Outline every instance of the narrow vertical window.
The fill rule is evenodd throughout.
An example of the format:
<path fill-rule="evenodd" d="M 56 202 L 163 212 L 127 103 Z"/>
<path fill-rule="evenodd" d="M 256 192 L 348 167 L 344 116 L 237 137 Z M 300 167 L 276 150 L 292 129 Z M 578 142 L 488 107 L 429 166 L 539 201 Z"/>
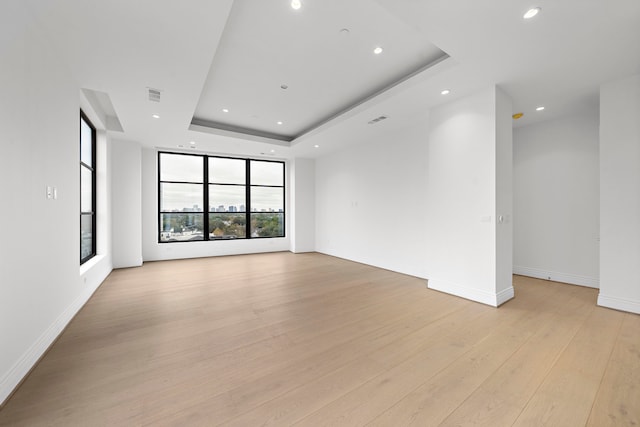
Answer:
<path fill-rule="evenodd" d="M 279 162 L 250 160 L 250 206 L 251 238 L 266 237 L 284 237 L 284 202 L 285 198 L 284 175 L 284 163 Z"/>
<path fill-rule="evenodd" d="M 84 113 L 81 110 L 80 115 L 80 264 L 84 263 L 96 255 L 96 130 Z"/>
<path fill-rule="evenodd" d="M 222 240 L 246 238 L 246 160 L 229 158 L 209 157 L 208 179 L 209 211 L 209 240 Z"/>
<path fill-rule="evenodd" d="M 165 153 L 159 153 L 159 204 L 160 242 L 189 241 L 205 240 L 204 231 L 204 157 L 194 155 L 180 155 Z"/>

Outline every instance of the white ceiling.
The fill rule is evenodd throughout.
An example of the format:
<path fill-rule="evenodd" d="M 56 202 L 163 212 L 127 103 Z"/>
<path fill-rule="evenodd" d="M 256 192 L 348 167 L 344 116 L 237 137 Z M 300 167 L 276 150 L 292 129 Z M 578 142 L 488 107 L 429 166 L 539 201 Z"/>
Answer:
<path fill-rule="evenodd" d="M 640 0 L 484 0 L 302 0 L 302 9 L 293 11 L 288 0 L 186 0 L 179 2 L 151 0 L 26 0 L 50 47 L 61 55 L 81 87 L 108 94 L 124 130 L 113 137 L 171 149 L 195 141 L 198 151 L 272 157 L 319 156 L 363 140 L 377 132 L 392 132 L 424 114 L 429 108 L 461 97 L 495 83 L 512 97 L 515 111 L 526 115 L 515 124 L 520 126 L 555 118 L 597 104 L 599 84 L 640 72 Z M 295 138 L 291 143 L 191 124 L 203 120 Z M 440 49 L 451 56 L 364 102 L 357 102 L 440 54 Z M 522 14 L 532 6 L 542 6 L 542 12 L 531 21 L 522 20 Z M 161 103 L 150 102 L 146 94 L 149 87 L 162 90 Z M 366 122 L 382 114 L 390 118 L 375 125 Z M 371 50 L 379 44 L 386 50 L 376 57 Z M 328 121 L 324 119 L 347 107 L 352 107 Z M 445 87 L 453 92 L 445 97 L 438 92 Z M 542 113 L 534 110 L 539 104 L 547 107 Z M 350 30 L 348 35 L 340 35 L 342 27 Z"/>
<path fill-rule="evenodd" d="M 368 0 L 329 0 L 305 1 L 302 9 L 294 10 L 287 1 L 235 0 L 194 116 L 195 122 L 212 123 L 272 134 L 291 140 L 392 83 L 446 55 L 407 25 L 387 13 L 385 9 Z M 377 55 L 373 53 L 375 47 L 383 47 L 383 53 Z M 361 18 L 366 10 L 366 19 Z"/>

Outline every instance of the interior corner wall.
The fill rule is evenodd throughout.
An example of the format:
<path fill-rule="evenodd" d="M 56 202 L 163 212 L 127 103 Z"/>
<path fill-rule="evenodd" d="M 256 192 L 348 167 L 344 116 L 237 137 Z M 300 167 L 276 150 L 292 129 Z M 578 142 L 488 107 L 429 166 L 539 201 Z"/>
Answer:
<path fill-rule="evenodd" d="M 316 159 L 316 250 L 323 253 L 419 277 L 425 277 L 424 260 L 425 235 L 424 230 L 424 217 L 427 206 L 425 198 L 426 172 L 426 139 L 428 127 L 428 115 L 426 111 L 413 125 L 391 132 L 385 131 L 385 123 L 378 124 L 378 133 L 371 138 L 332 154 Z"/>
<path fill-rule="evenodd" d="M 0 404 L 5 401 L 111 270 L 110 237 L 98 236 L 99 255 L 80 268 L 79 191 L 79 137 L 80 85 L 73 77 L 47 35 L 42 32 L 31 15 L 25 1 L 3 1 L 0 17 L 0 94 L 0 138 L 3 150 L 0 160 L 0 180 L 5 208 L 0 210 L 0 221 L 3 225 L 0 255 Z M 108 196 L 98 197 L 99 231 L 109 228 Z M 100 132 L 98 152 L 99 168 L 108 167 L 106 136 Z M 108 192 L 107 171 L 99 170 L 98 191 Z M 57 188 L 57 198 L 46 198 L 46 186 Z"/>
<path fill-rule="evenodd" d="M 514 273 L 534 277 L 596 288 L 599 286 L 599 178 L 599 113 L 596 105 L 577 114 L 514 129 Z"/>
<path fill-rule="evenodd" d="M 603 84 L 600 90 L 600 288 L 598 305 L 640 314 L 640 73 L 627 78 Z"/>
<path fill-rule="evenodd" d="M 315 251 L 315 159 L 295 158 L 290 163 L 290 203 L 291 209 L 289 209 L 290 217 L 291 251 L 295 253 L 307 252 L 311 252 Z"/>
<path fill-rule="evenodd" d="M 501 260 L 505 265 L 499 265 L 498 257 L 505 256 L 505 250 L 510 244 L 510 211 L 509 184 L 499 186 L 496 179 L 511 180 L 509 165 L 498 165 L 497 162 L 509 162 L 510 123 L 497 115 L 511 116 L 508 97 L 495 87 L 490 87 L 478 93 L 431 110 L 427 157 L 428 166 L 426 194 L 427 204 L 424 226 L 427 232 L 426 257 L 428 287 L 493 306 L 497 306 L 514 296 L 510 276 L 506 279 L 498 275 L 497 268 L 510 269 L 507 258 Z M 502 232 L 498 233 L 498 227 L 508 227 Z M 506 220 L 498 223 L 500 215 Z"/>
<path fill-rule="evenodd" d="M 290 229 L 288 215 L 286 221 L 286 236 L 282 238 L 244 239 L 213 241 L 158 243 L 158 192 L 157 149 L 148 147 L 142 147 L 142 248 L 143 261 L 152 261 L 221 256 L 243 254 L 290 251 Z M 291 189 L 287 189 L 287 196 L 285 200 L 285 208 L 290 205 L 289 195 Z M 290 182 L 289 176 L 289 166 L 287 164 L 285 182 Z"/>
<path fill-rule="evenodd" d="M 119 172 L 111 175 L 112 192 L 113 202 L 112 200 L 113 242 L 113 264 L 114 268 L 136 267 L 142 265 L 142 207 L 141 172 L 142 150 L 140 144 L 130 141 L 111 140 L 111 156 L 113 167 Z"/>

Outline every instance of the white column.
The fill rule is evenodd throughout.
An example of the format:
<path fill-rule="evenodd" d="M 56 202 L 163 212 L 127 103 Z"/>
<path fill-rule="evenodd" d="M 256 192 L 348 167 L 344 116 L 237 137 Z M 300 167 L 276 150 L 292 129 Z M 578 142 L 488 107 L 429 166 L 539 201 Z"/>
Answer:
<path fill-rule="evenodd" d="M 511 225 L 512 203 L 512 149 L 511 100 L 496 87 L 491 87 L 479 93 L 434 109 L 431 114 L 428 142 L 427 205 L 426 209 L 427 249 L 426 254 L 428 287 L 494 306 L 497 306 L 513 297 L 512 278 L 512 229 Z"/>
<path fill-rule="evenodd" d="M 598 305 L 640 314 L 640 74 L 602 85 L 600 91 L 600 292 L 598 299 Z"/>
<path fill-rule="evenodd" d="M 290 206 L 287 211 L 290 216 L 291 251 L 295 253 L 308 252 L 315 251 L 315 159 L 295 158 L 290 163 Z"/>
<path fill-rule="evenodd" d="M 112 194 L 112 256 L 114 268 L 120 268 L 133 267 L 142 265 L 142 186 L 141 169 L 142 153 L 140 144 L 134 142 L 111 140 L 112 170 L 111 182 Z"/>

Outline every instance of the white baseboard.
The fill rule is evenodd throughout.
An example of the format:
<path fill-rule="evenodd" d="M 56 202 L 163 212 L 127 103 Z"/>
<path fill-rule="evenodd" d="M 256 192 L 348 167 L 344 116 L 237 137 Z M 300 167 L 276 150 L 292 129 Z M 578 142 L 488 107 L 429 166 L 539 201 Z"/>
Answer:
<path fill-rule="evenodd" d="M 432 279 L 428 279 L 428 288 L 436 290 L 495 307 L 497 307 L 510 299 L 514 297 L 514 290 L 512 286 L 498 293 L 493 293 L 467 287 L 443 280 L 430 278 Z"/>
<path fill-rule="evenodd" d="M 504 290 L 497 293 L 496 296 L 496 306 L 499 306 L 513 298 L 515 297 L 514 289 L 511 285 L 510 287 Z"/>
<path fill-rule="evenodd" d="M 568 273 L 564 273 L 522 266 L 513 266 L 513 273 L 519 275 L 554 281 L 593 288 L 599 289 L 599 278 L 593 277 L 582 276 Z"/>
<path fill-rule="evenodd" d="M 603 295 L 601 292 L 598 297 L 597 304 L 600 306 L 633 313 L 640 314 L 640 301 L 631 300 L 627 299 Z"/>
<path fill-rule="evenodd" d="M 77 298 L 44 332 L 30 347 L 0 380 L 0 408 L 4 403 L 26 376 L 63 331 L 68 324 L 86 303 L 104 280 L 108 276 L 108 272 L 95 286 L 89 287 L 82 293 Z"/>

